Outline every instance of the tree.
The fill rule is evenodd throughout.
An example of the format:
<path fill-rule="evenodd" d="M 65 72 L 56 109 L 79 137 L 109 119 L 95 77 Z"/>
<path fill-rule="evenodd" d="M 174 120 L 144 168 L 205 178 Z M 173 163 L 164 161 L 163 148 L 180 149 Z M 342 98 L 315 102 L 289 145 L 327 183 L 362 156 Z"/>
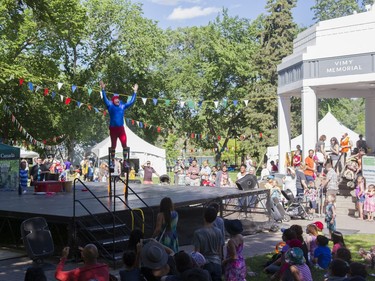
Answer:
<path fill-rule="evenodd" d="M 334 18 L 350 15 L 356 12 L 365 11 L 365 6 L 369 4 L 373 4 L 374 0 L 361 0 L 363 1 L 355 0 L 316 0 L 314 6 L 310 8 L 314 13 L 313 19 L 317 22 Z"/>
<path fill-rule="evenodd" d="M 277 72 L 277 66 L 283 58 L 292 53 L 293 47 L 293 40 L 297 34 L 297 26 L 293 21 L 292 10 L 295 6 L 296 1 L 286 0 L 269 0 L 266 5 L 267 15 L 262 15 L 253 23 L 257 28 L 257 40 L 260 46 L 259 50 L 254 56 L 255 64 L 257 67 L 258 76 L 254 87 L 255 97 L 259 96 L 264 97 L 257 101 L 252 110 L 247 112 L 247 119 L 250 120 L 250 127 L 246 133 L 248 142 L 244 144 L 249 152 L 261 162 L 263 159 L 263 155 L 266 151 L 266 147 L 275 143 L 277 139 L 277 81 L 278 77 Z"/>
<path fill-rule="evenodd" d="M 189 137 L 191 131 L 193 138 L 201 147 L 209 149 L 216 148 L 216 161 L 218 162 L 234 130 L 240 133 L 248 124 L 244 114 L 245 107 L 243 102 L 249 95 L 253 81 L 256 76 L 255 68 L 251 58 L 257 49 L 252 25 L 248 20 L 235 17 L 229 17 L 225 9 L 221 16 L 207 26 L 178 29 L 174 31 L 168 30 L 169 43 L 166 60 L 164 65 L 159 66 L 165 78 L 165 89 L 164 98 L 173 100 L 173 117 L 171 121 L 182 120 L 170 124 L 178 133 L 187 132 Z M 187 101 L 185 106 L 181 107 L 180 100 Z M 196 137 L 194 133 L 199 133 Z"/>
<path fill-rule="evenodd" d="M 17 117 L 36 139 L 44 140 L 54 135 L 64 135 L 70 156 L 77 144 L 88 145 L 95 143 L 107 135 L 107 125 L 108 117 L 104 117 L 104 105 L 99 96 L 98 80 L 106 79 L 110 91 L 129 94 L 132 83 L 136 82 L 152 80 L 151 70 L 154 61 L 160 58 L 164 49 L 162 32 L 152 21 L 143 18 L 139 3 L 135 5 L 125 0 L 83 1 L 73 0 L 31 1 L 7 1 L 0 3 L 0 18 L 2 19 L 0 51 L 0 65 L 1 96 L 5 104 L 10 105 L 11 112 L 23 112 Z M 28 91 L 26 84 L 19 88 L 18 81 L 20 77 L 43 88 L 36 92 Z M 19 138 L 18 129 L 9 126 L 2 131 L 2 138 Z M 50 94 L 45 96 L 41 95 L 45 88 L 57 93 L 56 98 L 52 99 Z M 85 86 L 79 88 L 72 94 L 71 85 Z M 60 96 L 65 103 L 68 96 L 73 101 L 66 105 L 60 101 Z M 61 82 L 65 85 L 58 91 L 56 82 Z M 92 95 L 88 94 L 88 89 L 92 89 Z M 4 120 L 6 125 L 10 120 Z"/>

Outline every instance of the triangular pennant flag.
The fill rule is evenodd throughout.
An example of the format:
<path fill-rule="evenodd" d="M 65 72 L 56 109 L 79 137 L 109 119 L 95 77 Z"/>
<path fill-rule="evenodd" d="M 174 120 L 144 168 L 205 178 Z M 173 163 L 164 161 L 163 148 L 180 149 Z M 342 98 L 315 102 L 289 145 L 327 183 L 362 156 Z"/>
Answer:
<path fill-rule="evenodd" d="M 180 107 L 183 108 L 185 104 L 185 101 L 180 101 Z"/>
<path fill-rule="evenodd" d="M 103 99 L 103 94 L 101 90 L 100 93 L 99 92 L 101 99 Z"/>
<path fill-rule="evenodd" d="M 64 100 L 64 96 L 62 95 L 60 95 L 60 99 L 62 103 Z"/>
<path fill-rule="evenodd" d="M 129 103 L 132 97 L 130 96 L 128 96 L 127 101 L 127 103 Z"/>
<path fill-rule="evenodd" d="M 48 88 L 45 88 L 44 91 L 44 96 L 48 95 L 49 91 Z"/>
<path fill-rule="evenodd" d="M 89 103 L 87 106 L 90 111 L 91 111 L 92 107 Z"/>
<path fill-rule="evenodd" d="M 41 87 L 40 86 L 36 86 L 35 92 L 37 92 Z"/>
<path fill-rule="evenodd" d="M 24 81 L 23 77 L 22 79 L 21 77 L 19 80 L 19 85 L 22 86 Z"/>
<path fill-rule="evenodd" d="M 218 107 L 219 102 L 218 101 L 214 101 L 215 108 L 219 108 Z"/>
<path fill-rule="evenodd" d="M 78 108 L 82 107 L 81 106 L 81 102 L 77 101 L 76 103 Z"/>
<path fill-rule="evenodd" d="M 135 120 L 132 119 L 131 122 L 132 126 L 133 125 L 135 124 Z"/>
<path fill-rule="evenodd" d="M 98 108 L 94 107 L 95 112 L 98 113 L 99 112 Z"/>
<path fill-rule="evenodd" d="M 55 92 L 52 92 L 51 97 L 54 98 L 55 98 L 56 94 Z"/>
<path fill-rule="evenodd" d="M 165 105 L 168 106 L 170 105 L 170 100 L 168 99 L 166 100 L 165 101 Z"/>
<path fill-rule="evenodd" d="M 220 142 L 221 138 L 221 137 L 220 134 L 217 138 Z"/>
<path fill-rule="evenodd" d="M 235 106 L 237 106 L 238 102 L 238 100 L 233 100 L 234 107 Z"/>
<path fill-rule="evenodd" d="M 104 117 L 105 115 L 106 117 L 107 112 L 105 109 L 103 112 Z"/>
<path fill-rule="evenodd" d="M 34 89 L 32 82 L 28 82 L 28 87 L 30 91 L 33 91 Z"/>
<path fill-rule="evenodd" d="M 198 107 L 201 107 L 203 103 L 203 101 L 198 101 Z"/>
<path fill-rule="evenodd" d="M 223 99 L 222 102 L 222 104 L 225 108 L 227 105 L 227 99 Z"/>
<path fill-rule="evenodd" d="M 249 101 L 250 100 L 244 100 L 245 105 L 247 106 Z"/>
<path fill-rule="evenodd" d="M 191 138 L 195 138 L 195 134 L 193 133 L 191 133 Z"/>
<path fill-rule="evenodd" d="M 139 122 L 139 127 L 142 128 L 143 128 L 143 124 L 140 120 Z"/>
<path fill-rule="evenodd" d="M 58 85 L 58 90 L 60 90 L 63 85 L 63 83 L 59 82 L 58 81 L 57 87 Z"/>
<path fill-rule="evenodd" d="M 65 104 L 68 105 L 70 104 L 71 100 L 71 98 L 67 97 L 65 101 Z"/>
<path fill-rule="evenodd" d="M 142 98 L 142 101 L 145 106 L 147 99 L 147 98 Z"/>
<path fill-rule="evenodd" d="M 92 92 L 92 89 L 90 88 L 88 88 L 88 95 L 90 96 Z"/>
<path fill-rule="evenodd" d="M 77 87 L 76 85 L 72 85 L 72 92 L 74 93 Z"/>
<path fill-rule="evenodd" d="M 156 107 L 158 100 L 157 98 L 153 98 L 153 103 Z"/>
<path fill-rule="evenodd" d="M 160 133 L 161 132 L 161 128 L 159 127 L 157 127 L 157 132 Z"/>

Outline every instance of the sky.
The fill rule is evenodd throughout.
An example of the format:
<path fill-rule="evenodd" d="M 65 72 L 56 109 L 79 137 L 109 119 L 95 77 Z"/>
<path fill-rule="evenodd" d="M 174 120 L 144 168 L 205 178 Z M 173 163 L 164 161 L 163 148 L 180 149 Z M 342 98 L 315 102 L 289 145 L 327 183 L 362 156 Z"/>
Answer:
<path fill-rule="evenodd" d="M 197 26 L 202 26 L 215 19 L 217 15 L 221 12 L 223 8 L 228 9 L 229 16 L 238 16 L 241 18 L 247 18 L 252 20 L 265 11 L 267 0 L 132 0 L 132 2 L 143 4 L 144 17 L 157 21 L 159 26 L 164 29 L 169 28 L 174 29 L 178 27 Z M 309 7 L 314 6 L 315 0 L 298 0 L 297 7 L 293 9 L 293 16 L 296 23 L 302 26 L 307 27 L 313 24 L 313 14 Z"/>

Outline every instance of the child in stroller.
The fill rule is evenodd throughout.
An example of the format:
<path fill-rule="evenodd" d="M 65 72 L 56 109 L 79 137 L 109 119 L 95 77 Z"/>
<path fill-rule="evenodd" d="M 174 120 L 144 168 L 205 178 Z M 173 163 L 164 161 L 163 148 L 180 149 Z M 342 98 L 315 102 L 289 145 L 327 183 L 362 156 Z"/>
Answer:
<path fill-rule="evenodd" d="M 306 210 L 305 206 L 306 202 L 304 202 L 304 198 L 303 196 L 299 196 L 295 197 L 290 189 L 286 189 L 281 191 L 283 195 L 286 199 L 287 200 L 287 204 L 286 213 L 292 218 L 302 218 L 310 220 L 313 220 L 314 218 L 313 214 L 309 214 Z"/>
<path fill-rule="evenodd" d="M 354 187 L 355 185 L 355 181 L 357 177 L 357 175 L 361 172 L 362 168 L 361 161 L 362 163 L 362 156 L 365 155 L 365 151 L 363 149 L 359 149 L 358 153 L 354 154 L 350 157 L 347 159 L 343 172 L 341 173 L 341 177 L 347 180 L 347 186 L 350 187 Z"/>

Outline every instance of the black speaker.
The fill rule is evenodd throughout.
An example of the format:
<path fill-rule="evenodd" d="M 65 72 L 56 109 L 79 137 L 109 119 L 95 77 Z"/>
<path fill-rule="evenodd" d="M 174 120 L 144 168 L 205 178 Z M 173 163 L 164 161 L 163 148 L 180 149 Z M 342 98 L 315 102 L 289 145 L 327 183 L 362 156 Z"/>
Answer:
<path fill-rule="evenodd" d="M 45 258 L 51 256 L 54 252 L 54 244 L 51 233 L 48 227 L 46 220 L 42 217 L 36 217 L 25 220 L 21 224 L 21 233 L 24 245 L 28 255 L 31 260 L 36 261 L 41 261 Z"/>
<path fill-rule="evenodd" d="M 248 174 L 243 177 L 235 182 L 239 190 L 249 190 L 257 188 L 259 188 L 259 187 L 257 179 L 255 175 Z"/>

